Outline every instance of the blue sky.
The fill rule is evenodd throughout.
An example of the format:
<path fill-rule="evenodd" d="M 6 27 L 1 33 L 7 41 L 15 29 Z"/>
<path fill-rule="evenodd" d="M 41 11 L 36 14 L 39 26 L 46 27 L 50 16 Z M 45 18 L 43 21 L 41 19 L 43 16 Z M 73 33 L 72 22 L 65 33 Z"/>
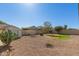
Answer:
<path fill-rule="evenodd" d="M 26 27 L 36 25 L 37 26 L 44 25 L 42 24 L 46 21 L 48 21 L 52 23 L 52 26 L 58 26 L 62 25 L 60 26 L 67 25 L 69 26 L 67 27 L 74 28 L 79 28 L 79 24 L 78 13 L 78 4 L 71 4 L 73 3 L 69 4 L 64 4 L 66 3 L 61 4 L 57 4 L 53 3 L 49 4 L 43 3 L 45 4 L 28 4 L 30 3 L 26 4 L 17 4 L 19 3 L 15 4 L 10 4 L 12 3 L 8 4 L 0 4 L 0 20 L 4 21 L 10 24 L 14 25 L 18 27 Z"/>

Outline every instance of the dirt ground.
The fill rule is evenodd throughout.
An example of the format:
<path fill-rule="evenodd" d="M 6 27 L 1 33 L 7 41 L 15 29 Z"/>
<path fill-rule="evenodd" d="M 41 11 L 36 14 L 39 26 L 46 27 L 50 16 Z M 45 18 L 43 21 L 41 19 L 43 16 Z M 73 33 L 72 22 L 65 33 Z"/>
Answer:
<path fill-rule="evenodd" d="M 79 36 L 77 35 L 71 35 L 69 39 L 70 40 L 65 41 L 61 41 L 57 39 L 46 36 L 47 35 L 41 36 L 37 35 L 35 36 L 24 36 L 21 38 L 13 42 L 12 41 L 11 47 L 12 45 L 12 49 L 11 56 L 74 56 L 72 55 L 77 56 L 78 55 L 79 57 Z M 52 43 L 53 47 L 51 48 L 47 48 L 46 45 L 48 43 L 50 43 L 48 42 Z"/>

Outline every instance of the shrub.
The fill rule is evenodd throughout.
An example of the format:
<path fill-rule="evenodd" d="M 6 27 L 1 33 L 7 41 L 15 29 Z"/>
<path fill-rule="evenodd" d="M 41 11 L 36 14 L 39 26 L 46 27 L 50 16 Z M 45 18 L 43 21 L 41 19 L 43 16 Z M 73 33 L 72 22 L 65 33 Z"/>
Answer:
<path fill-rule="evenodd" d="M 46 44 L 47 48 L 50 48 L 54 46 L 50 43 L 48 43 Z"/>
<path fill-rule="evenodd" d="M 10 45 L 11 42 L 17 38 L 17 37 L 16 33 L 13 32 L 9 30 L 5 30 L 1 32 L 0 35 L 0 39 L 4 44 L 3 48 L 7 50 L 7 55 L 10 55 L 11 50 L 12 52 Z"/>
<path fill-rule="evenodd" d="M 40 36 L 43 36 L 45 34 L 41 33 L 40 32 Z"/>
<path fill-rule="evenodd" d="M 17 38 L 17 35 L 9 30 L 5 31 L 5 30 L 1 32 L 0 35 L 0 39 L 5 45 L 9 45 L 11 42 Z"/>
<path fill-rule="evenodd" d="M 63 27 L 61 26 L 57 26 L 55 27 L 55 31 L 57 31 L 60 35 L 61 30 L 63 30 Z"/>

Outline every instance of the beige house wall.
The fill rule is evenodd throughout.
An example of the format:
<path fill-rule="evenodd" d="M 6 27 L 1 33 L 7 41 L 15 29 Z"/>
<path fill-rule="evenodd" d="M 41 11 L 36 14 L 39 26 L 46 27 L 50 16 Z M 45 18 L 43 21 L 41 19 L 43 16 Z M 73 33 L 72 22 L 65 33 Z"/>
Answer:
<path fill-rule="evenodd" d="M 66 34 L 73 35 L 79 35 L 79 30 L 65 30 L 61 31 L 62 34 Z"/>

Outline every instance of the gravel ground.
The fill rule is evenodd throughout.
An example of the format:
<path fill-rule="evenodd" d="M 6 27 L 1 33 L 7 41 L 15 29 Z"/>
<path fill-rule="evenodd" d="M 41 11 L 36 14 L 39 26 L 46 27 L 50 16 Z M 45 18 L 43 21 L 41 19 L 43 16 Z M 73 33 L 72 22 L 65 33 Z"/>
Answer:
<path fill-rule="evenodd" d="M 77 56 L 78 55 L 79 57 L 79 36 L 77 35 L 71 35 L 69 39 L 70 40 L 65 41 L 61 41 L 57 39 L 49 37 L 45 35 L 46 36 L 41 36 L 37 35 L 33 37 L 31 36 L 24 36 L 21 38 L 13 42 L 12 41 L 11 47 L 12 45 L 12 50 L 11 55 L 14 56 L 74 56 L 72 55 Z M 50 42 L 53 46 L 52 48 L 48 48 L 47 49 L 46 44 Z M 1 54 L 3 55 L 6 53 Z"/>

